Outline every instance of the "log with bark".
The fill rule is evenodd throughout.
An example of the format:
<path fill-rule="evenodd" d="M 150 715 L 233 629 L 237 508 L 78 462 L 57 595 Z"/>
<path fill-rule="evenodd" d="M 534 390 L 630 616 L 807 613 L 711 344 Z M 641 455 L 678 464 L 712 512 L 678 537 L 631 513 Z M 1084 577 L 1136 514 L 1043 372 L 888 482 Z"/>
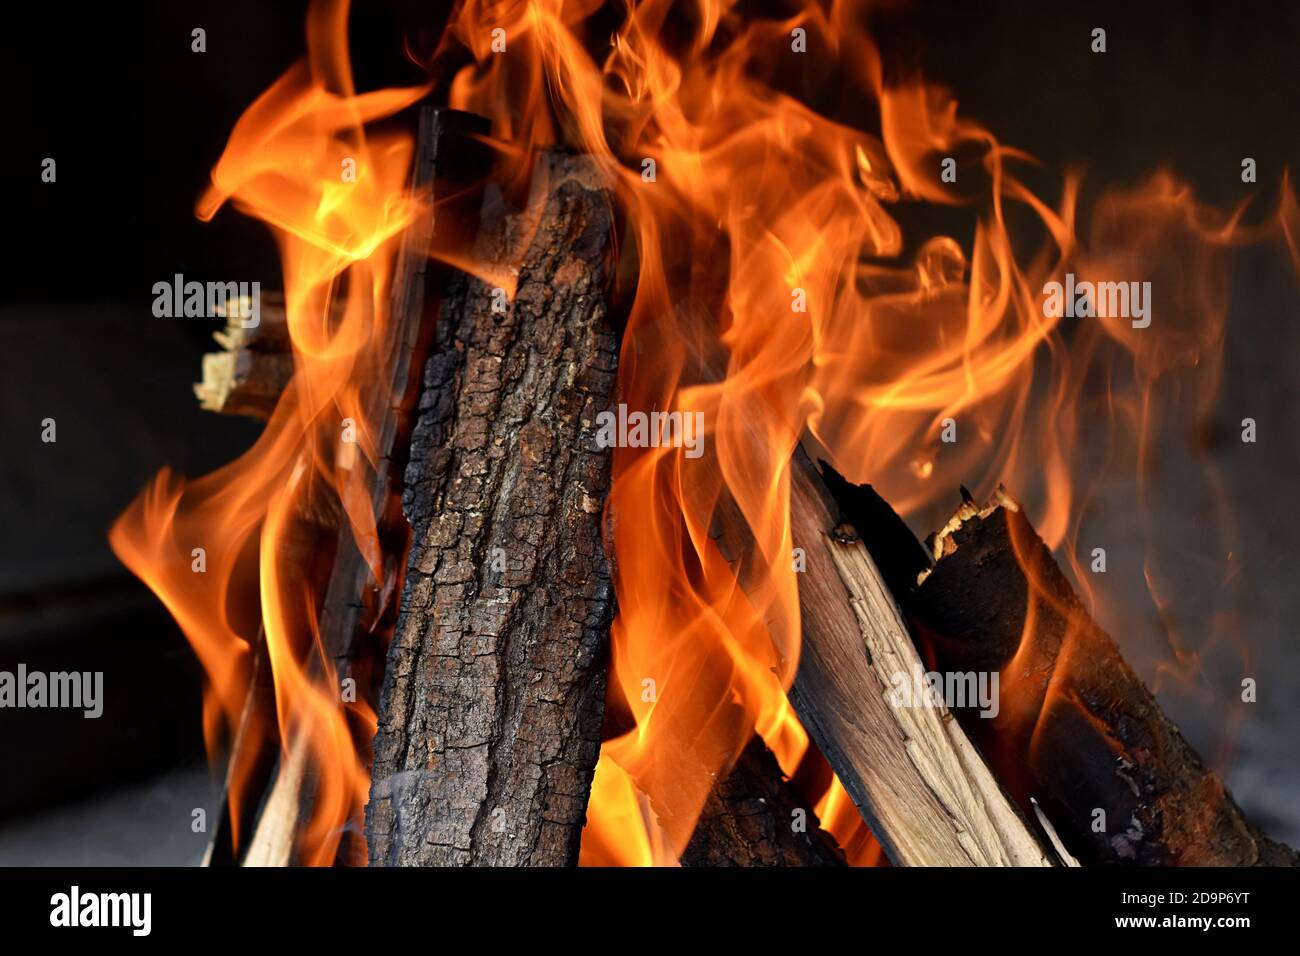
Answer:
<path fill-rule="evenodd" d="M 556 865 L 576 862 L 602 722 L 605 651 L 614 598 L 599 532 L 612 452 L 594 446 L 595 415 L 612 404 L 618 346 L 606 320 L 605 287 L 612 224 L 606 196 L 588 159 L 546 153 L 538 160 L 531 197 L 521 212 L 507 211 L 499 194 L 491 191 L 475 256 L 483 274 L 512 274 L 518 286 L 507 309 L 498 312 L 498 290 L 482 279 L 459 276 L 444 297 L 411 454 L 404 504 L 414 532 L 407 582 L 381 703 L 369 819 L 371 863 Z M 755 740 L 717 786 L 683 861 L 685 865 L 836 865 L 844 860 L 811 813 L 804 828 L 791 825 L 797 800 L 771 754 Z"/>
<path fill-rule="evenodd" d="M 1246 819 L 1217 774 L 1207 768 L 1123 658 L 1114 641 L 1093 620 L 1016 501 L 1001 488 L 983 507 L 967 500 L 931 542 L 935 566 L 918 586 L 910 609 L 923 637 L 931 642 L 944 671 L 1002 671 L 1002 708 L 994 719 L 960 715 L 1022 806 L 1036 796 L 1068 847 L 1086 863 L 1128 863 L 1148 865 L 1296 865 L 1296 852 L 1265 837 Z"/>
<path fill-rule="evenodd" d="M 753 738 L 728 774 L 712 789 L 680 862 L 683 866 L 736 867 L 775 866 L 845 866 L 844 853 L 784 778 L 774 756 L 757 736 Z"/>
<path fill-rule="evenodd" d="M 444 297 L 434 352 L 427 366 L 403 501 L 413 534 L 400 618 L 389 653 L 374 749 L 372 796 L 367 811 L 371 864 L 476 865 L 562 865 L 576 862 L 592 773 L 599 753 L 608 633 L 614 597 L 601 543 L 601 512 L 609 480 L 610 452 L 594 445 L 592 423 L 611 401 L 617 356 L 616 338 L 607 323 L 604 293 L 612 226 L 607 198 L 589 159 L 544 153 L 537 162 L 526 208 L 514 213 L 492 189 L 474 258 L 490 273 L 511 273 L 517 285 L 504 309 L 498 288 L 479 278 L 462 277 Z"/>

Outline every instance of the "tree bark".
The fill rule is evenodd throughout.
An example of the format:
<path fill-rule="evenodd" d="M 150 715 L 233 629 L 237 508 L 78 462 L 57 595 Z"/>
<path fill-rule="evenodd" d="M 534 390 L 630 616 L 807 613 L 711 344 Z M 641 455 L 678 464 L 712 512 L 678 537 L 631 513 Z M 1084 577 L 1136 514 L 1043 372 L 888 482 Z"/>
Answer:
<path fill-rule="evenodd" d="M 944 671 L 1002 671 L 1002 707 L 994 719 L 982 719 L 968 710 L 957 713 L 1023 809 L 1036 796 L 1067 846 L 1084 863 L 1163 865 L 1296 865 L 1296 851 L 1268 839 L 1247 822 L 1219 777 L 1205 766 L 1124 659 L 1114 641 L 1096 625 L 1015 500 L 1000 490 L 984 508 L 968 500 L 931 542 L 936 563 L 908 602 L 920 634 L 932 644 Z M 1029 622 L 1027 645 L 1020 649 Z"/>
<path fill-rule="evenodd" d="M 756 735 L 742 753 L 733 770 L 712 790 L 680 862 L 684 866 L 730 867 L 781 866 L 845 866 L 844 855 L 832 837 L 822 829 L 815 815 L 799 799 L 782 774 L 774 756 Z"/>
<path fill-rule="evenodd" d="M 490 186 L 475 260 L 518 277 L 514 298 L 500 312 L 501 292 L 480 279 L 460 277 L 444 297 L 411 446 L 403 503 L 413 534 L 400 612 L 383 682 L 367 818 L 370 862 L 381 865 L 560 865 L 576 863 L 587 798 L 600 743 L 608 631 L 614 598 L 600 535 L 602 507 L 609 483 L 610 451 L 594 446 L 595 415 L 608 407 L 615 382 L 617 340 L 606 324 L 603 290 L 612 225 L 605 193 L 585 159 L 546 153 L 538 158 L 527 207 L 515 214 Z"/>

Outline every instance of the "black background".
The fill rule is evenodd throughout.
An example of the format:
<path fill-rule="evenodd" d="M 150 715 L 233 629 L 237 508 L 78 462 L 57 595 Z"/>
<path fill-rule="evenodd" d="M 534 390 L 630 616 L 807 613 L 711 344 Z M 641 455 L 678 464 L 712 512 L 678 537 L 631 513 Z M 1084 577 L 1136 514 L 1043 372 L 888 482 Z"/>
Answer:
<path fill-rule="evenodd" d="M 8 301 L 144 296 L 152 282 L 176 272 L 249 275 L 278 285 L 278 261 L 263 231 L 227 210 L 209 225 L 196 222 L 191 208 L 232 126 L 244 108 L 304 51 L 303 2 L 215 2 L 17 5 L 0 36 L 0 69 L 5 74 L 5 146 L 2 159 L 9 278 L 0 293 Z M 1170 0 L 1088 3 L 935 0 L 913 5 L 886 4 L 874 15 L 875 35 L 892 69 L 917 68 L 955 90 L 964 113 L 979 119 L 1005 142 L 1030 150 L 1049 170 L 1084 164 L 1098 182 L 1131 182 L 1167 164 L 1212 202 L 1231 202 L 1245 196 L 1238 173 L 1243 155 L 1258 159 L 1260 183 L 1270 182 L 1300 154 L 1300 85 L 1294 73 L 1300 41 L 1300 5 L 1274 2 L 1217 3 Z M 446 3 L 361 1 L 353 6 L 352 53 L 359 88 L 421 81 L 423 74 L 403 48 L 428 49 L 446 14 Z M 39 163 L 50 155 L 60 164 L 58 188 L 42 188 Z M 1108 53 L 1090 53 L 1090 30 L 1107 28 Z M 198 25 L 207 30 L 207 53 L 192 54 L 190 31 Z"/>

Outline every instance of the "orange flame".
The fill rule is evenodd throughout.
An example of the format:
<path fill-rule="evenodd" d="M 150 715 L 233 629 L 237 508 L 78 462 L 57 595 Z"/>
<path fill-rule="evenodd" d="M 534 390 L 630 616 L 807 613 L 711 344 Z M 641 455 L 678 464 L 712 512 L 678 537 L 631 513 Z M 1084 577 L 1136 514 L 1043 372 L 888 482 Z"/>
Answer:
<path fill-rule="evenodd" d="M 262 632 L 274 680 L 277 732 L 284 756 L 303 746 L 320 776 L 311 816 L 300 839 L 299 858 L 306 864 L 332 863 L 345 825 L 357 817 L 368 793 L 368 774 L 353 740 L 372 736 L 375 716 L 364 703 L 343 704 L 334 665 L 322 647 L 309 568 L 312 514 L 341 508 L 376 579 L 383 581 L 375 517 L 352 472 L 375 465 L 374 445 L 361 389 L 377 387 L 373 371 L 389 336 L 388 290 L 397 239 L 416 214 L 417 201 L 404 190 L 412 148 L 409 135 L 367 136 L 364 127 L 417 101 L 426 89 L 390 90 L 358 96 L 353 86 L 346 45 L 347 2 L 314 3 L 308 15 L 309 56 L 257 99 L 237 124 L 196 211 L 209 220 L 227 200 L 272 227 L 284 266 L 285 305 L 296 370 L 261 437 L 242 458 L 207 476 L 186 482 L 164 471 L 116 523 L 109 536 L 117 556 L 158 594 L 183 628 L 206 670 L 205 735 L 213 759 L 239 720 L 249 688 L 251 649 Z M 232 819 L 237 821 L 252 752 L 239 754 L 231 784 Z M 194 550 L 201 548 L 208 566 L 202 573 Z"/>

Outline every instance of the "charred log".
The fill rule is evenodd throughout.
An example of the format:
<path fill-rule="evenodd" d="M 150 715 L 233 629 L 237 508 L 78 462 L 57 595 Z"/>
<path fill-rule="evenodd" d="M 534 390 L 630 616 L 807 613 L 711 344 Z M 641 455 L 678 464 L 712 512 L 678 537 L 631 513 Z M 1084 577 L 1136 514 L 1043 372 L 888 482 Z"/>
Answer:
<path fill-rule="evenodd" d="M 921 635 L 932 643 L 943 671 L 1002 671 L 1002 706 L 994 719 L 982 719 L 966 709 L 957 713 L 1023 809 L 1036 796 L 1069 849 L 1084 862 L 1153 865 L 1296 865 L 1296 852 L 1267 838 L 1248 822 L 1219 777 L 1207 768 L 1123 658 L 1113 640 L 1092 620 L 1047 548 L 1015 501 L 1001 490 L 984 508 L 967 501 L 932 542 L 936 564 L 907 603 Z"/>
<path fill-rule="evenodd" d="M 610 401 L 615 379 L 616 339 L 606 324 L 603 291 L 611 227 L 606 197 L 588 161 L 559 155 L 540 156 L 527 208 L 515 214 L 493 190 L 475 255 L 481 263 L 518 272 L 514 299 L 502 310 L 500 289 L 464 276 L 445 295 L 412 441 L 403 505 L 414 531 L 399 621 L 389 653 L 375 738 L 372 795 L 367 811 L 370 861 L 382 865 L 562 865 L 576 862 L 590 783 L 600 746 L 607 636 L 613 609 L 612 587 L 600 540 L 600 516 L 609 480 L 610 452 L 594 446 L 591 424 Z"/>
<path fill-rule="evenodd" d="M 748 745 L 729 774 L 713 788 L 681 860 L 683 866 L 741 867 L 768 866 L 845 866 L 844 855 L 832 837 L 822 829 L 815 815 L 803 804 L 783 776 L 773 755 L 757 736 Z"/>

